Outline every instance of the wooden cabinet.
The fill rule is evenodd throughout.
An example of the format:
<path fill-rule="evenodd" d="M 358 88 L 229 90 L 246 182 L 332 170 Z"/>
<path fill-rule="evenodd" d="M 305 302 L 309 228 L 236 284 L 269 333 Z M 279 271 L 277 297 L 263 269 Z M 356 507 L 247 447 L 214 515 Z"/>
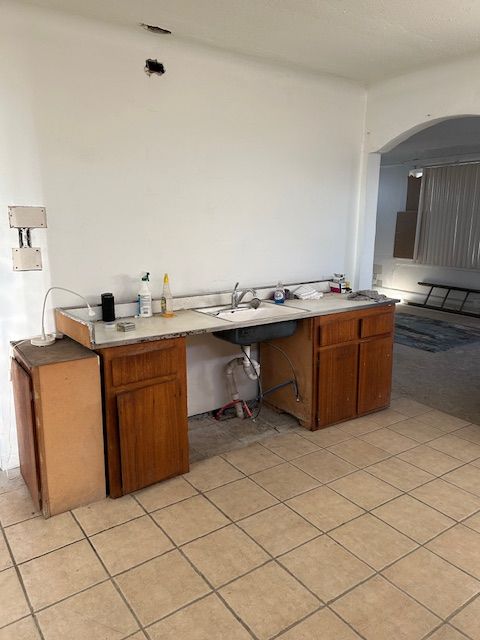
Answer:
<path fill-rule="evenodd" d="M 346 420 L 387 407 L 390 403 L 394 318 L 394 303 L 376 307 L 326 315 L 300 321 L 298 331 L 291 337 L 273 341 L 273 345 L 283 350 L 293 364 L 298 380 L 300 398 L 297 402 L 290 386 L 286 387 L 267 396 L 267 402 L 274 407 L 295 415 L 306 428 L 315 429 Z M 264 389 L 272 388 L 291 378 L 292 372 L 287 360 L 278 349 L 273 349 L 267 344 L 261 344 L 262 385 Z"/>
<path fill-rule="evenodd" d="M 189 466 L 187 406 L 186 401 L 186 363 L 185 340 L 178 338 L 107 348 L 98 350 L 102 364 L 105 433 L 106 437 L 109 492 L 112 497 L 117 497 L 173 476 L 188 472 Z"/>
<path fill-rule="evenodd" d="M 21 473 L 30 492 L 35 507 L 47 517 L 101 499 L 105 497 L 105 479 L 100 382 L 99 360 L 96 354 L 68 338 L 63 338 L 50 347 L 34 347 L 27 341 L 14 344 L 11 367 Z"/>

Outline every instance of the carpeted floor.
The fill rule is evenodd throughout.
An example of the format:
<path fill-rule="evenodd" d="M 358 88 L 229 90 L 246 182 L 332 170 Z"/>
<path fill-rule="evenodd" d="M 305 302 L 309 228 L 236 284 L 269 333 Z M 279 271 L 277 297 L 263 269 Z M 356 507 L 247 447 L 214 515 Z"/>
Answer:
<path fill-rule="evenodd" d="M 395 342 L 410 347 L 434 353 L 466 345 L 475 342 L 480 342 L 480 329 L 469 326 L 463 326 L 457 323 L 454 318 L 447 320 L 440 320 L 435 318 L 415 316 L 409 313 L 398 312 L 396 316 L 395 329 Z"/>

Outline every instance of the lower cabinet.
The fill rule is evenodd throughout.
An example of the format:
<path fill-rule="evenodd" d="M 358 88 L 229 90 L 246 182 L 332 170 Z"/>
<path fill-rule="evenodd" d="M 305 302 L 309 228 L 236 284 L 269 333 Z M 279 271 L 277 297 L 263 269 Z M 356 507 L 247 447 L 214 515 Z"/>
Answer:
<path fill-rule="evenodd" d="M 13 344 L 13 356 L 11 367 L 19 453 L 20 471 L 32 498 L 35 509 L 40 511 L 47 517 L 105 498 L 105 479 L 99 357 L 93 352 L 66 337 L 45 348 L 32 346 L 28 340 Z"/>
<path fill-rule="evenodd" d="M 296 400 L 291 387 L 285 387 L 267 396 L 267 404 L 296 416 L 304 426 L 310 429 L 316 429 L 350 419 L 387 407 L 390 403 L 394 317 L 395 304 L 391 303 L 377 307 L 326 315 L 300 321 L 298 330 L 293 336 L 271 342 L 280 349 L 272 349 L 269 344 L 261 345 L 262 385 L 264 390 L 280 385 L 292 375 L 288 362 L 279 350 L 283 350 L 293 365 L 299 384 L 299 401 Z"/>
<path fill-rule="evenodd" d="M 171 477 L 187 472 L 189 468 L 187 405 L 186 396 L 186 362 L 185 339 L 179 338 L 102 349 L 98 351 L 101 358 L 104 401 L 104 415 L 109 493 L 114 498 Z"/>

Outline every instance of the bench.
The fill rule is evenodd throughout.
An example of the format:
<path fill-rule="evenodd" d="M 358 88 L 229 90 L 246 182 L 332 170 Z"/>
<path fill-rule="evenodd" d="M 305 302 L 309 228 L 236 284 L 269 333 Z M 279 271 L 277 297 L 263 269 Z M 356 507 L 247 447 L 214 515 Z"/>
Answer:
<path fill-rule="evenodd" d="M 444 311 L 452 313 L 475 317 L 480 317 L 480 313 L 464 311 L 465 304 L 471 294 L 480 294 L 480 289 L 476 289 L 469 287 L 463 287 L 454 285 L 421 281 L 417 283 L 422 286 L 431 287 L 423 303 L 408 301 L 409 305 Z M 463 300 L 459 301 L 459 305 L 458 308 L 451 308 L 445 307 L 448 297 L 452 291 L 457 292 L 461 292 L 465 294 Z M 446 292 L 440 305 L 428 304 L 430 298 L 434 289 L 441 289 L 446 291 Z"/>

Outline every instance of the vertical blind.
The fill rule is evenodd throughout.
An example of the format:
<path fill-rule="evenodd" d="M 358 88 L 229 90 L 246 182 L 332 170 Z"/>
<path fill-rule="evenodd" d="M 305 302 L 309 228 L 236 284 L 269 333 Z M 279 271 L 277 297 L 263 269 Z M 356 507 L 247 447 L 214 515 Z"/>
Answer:
<path fill-rule="evenodd" d="M 415 260 L 419 263 L 469 269 L 480 269 L 480 163 L 426 168 L 423 174 L 419 208 L 419 217 L 415 255 Z"/>

